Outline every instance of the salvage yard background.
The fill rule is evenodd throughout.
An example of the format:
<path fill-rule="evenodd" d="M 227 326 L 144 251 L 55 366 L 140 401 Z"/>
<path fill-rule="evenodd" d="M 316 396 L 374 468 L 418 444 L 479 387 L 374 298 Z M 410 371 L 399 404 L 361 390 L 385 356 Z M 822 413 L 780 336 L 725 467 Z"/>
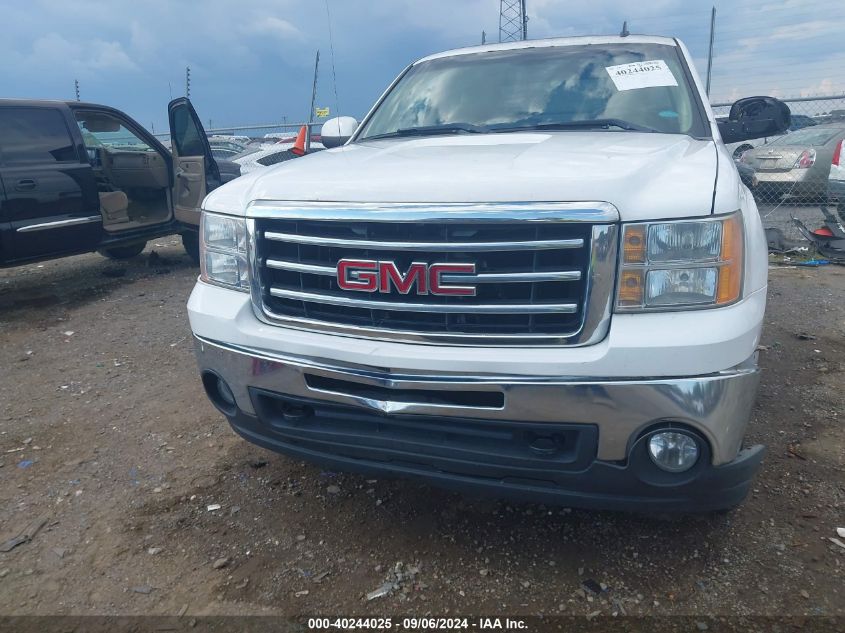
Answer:
<path fill-rule="evenodd" d="M 664 520 L 462 497 L 407 481 L 372 480 L 329 472 L 267 452 L 237 438 L 203 395 L 196 372 L 185 304 L 197 274 L 174 237 L 152 242 L 142 256 L 121 264 L 90 254 L 0 272 L 0 543 L 29 531 L 33 538 L 0 555 L 0 612 L 7 614 L 291 614 L 561 613 L 702 614 L 844 614 L 845 549 L 829 540 L 845 522 L 845 431 L 842 427 L 845 317 L 845 268 L 771 267 L 769 301 L 761 352 L 762 384 L 748 440 L 767 444 L 768 453 L 749 500 L 732 514 Z M 366 595 L 386 585 L 391 593 L 368 601 Z"/>

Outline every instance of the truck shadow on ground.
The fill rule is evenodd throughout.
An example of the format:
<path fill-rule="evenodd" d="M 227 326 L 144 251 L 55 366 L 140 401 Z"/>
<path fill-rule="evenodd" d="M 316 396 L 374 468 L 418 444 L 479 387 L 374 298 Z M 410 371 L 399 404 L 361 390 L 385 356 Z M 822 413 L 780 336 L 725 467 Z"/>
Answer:
<path fill-rule="evenodd" d="M 135 258 L 119 261 L 111 260 L 95 254 L 91 254 L 0 270 L 0 321 L 8 323 L 32 319 L 32 309 L 46 311 L 39 314 L 40 318 L 52 311 L 66 311 L 101 299 L 121 287 L 147 277 L 172 274 L 191 274 L 198 270 L 187 254 L 170 251 L 162 257 L 156 249 L 149 249 Z"/>

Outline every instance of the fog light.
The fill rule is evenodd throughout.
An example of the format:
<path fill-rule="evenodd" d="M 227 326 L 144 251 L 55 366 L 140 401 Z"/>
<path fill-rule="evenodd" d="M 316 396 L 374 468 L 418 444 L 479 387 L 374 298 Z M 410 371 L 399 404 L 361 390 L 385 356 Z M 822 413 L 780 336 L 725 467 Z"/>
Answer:
<path fill-rule="evenodd" d="M 223 379 L 218 377 L 217 380 L 217 387 L 218 393 L 221 399 L 227 404 L 231 406 L 235 406 L 235 399 L 233 394 L 229 386 Z"/>
<path fill-rule="evenodd" d="M 695 465 L 699 456 L 699 450 L 698 441 L 689 434 L 673 431 L 660 431 L 650 436 L 648 444 L 649 455 L 654 463 L 663 470 L 671 472 L 683 472 Z"/>

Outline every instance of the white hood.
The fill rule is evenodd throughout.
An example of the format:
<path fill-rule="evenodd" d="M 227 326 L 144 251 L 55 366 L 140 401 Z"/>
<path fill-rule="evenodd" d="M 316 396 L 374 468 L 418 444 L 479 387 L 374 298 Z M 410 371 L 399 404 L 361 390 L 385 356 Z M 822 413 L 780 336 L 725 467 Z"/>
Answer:
<path fill-rule="evenodd" d="M 309 155 L 238 179 L 212 192 L 205 200 L 204 209 L 241 215 L 252 201 L 420 202 L 427 203 L 565 201 L 605 201 L 617 206 L 624 221 L 699 216 L 711 213 L 717 168 L 717 151 L 713 140 L 697 140 L 684 135 L 602 131 L 578 132 L 560 131 L 406 138 L 357 143 Z"/>

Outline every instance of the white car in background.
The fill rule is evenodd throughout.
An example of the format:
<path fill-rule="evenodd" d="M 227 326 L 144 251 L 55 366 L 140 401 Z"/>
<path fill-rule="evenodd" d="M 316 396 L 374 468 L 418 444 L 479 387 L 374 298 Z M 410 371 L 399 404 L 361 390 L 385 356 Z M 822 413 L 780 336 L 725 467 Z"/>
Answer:
<path fill-rule="evenodd" d="M 295 146 L 293 142 L 288 143 L 278 143 L 262 146 L 259 150 L 245 152 L 233 158 L 232 161 L 240 165 L 241 170 L 241 174 L 246 174 L 266 168 L 288 160 L 301 157 L 290 150 Z M 311 142 L 311 152 L 325 149 L 321 143 Z"/>

